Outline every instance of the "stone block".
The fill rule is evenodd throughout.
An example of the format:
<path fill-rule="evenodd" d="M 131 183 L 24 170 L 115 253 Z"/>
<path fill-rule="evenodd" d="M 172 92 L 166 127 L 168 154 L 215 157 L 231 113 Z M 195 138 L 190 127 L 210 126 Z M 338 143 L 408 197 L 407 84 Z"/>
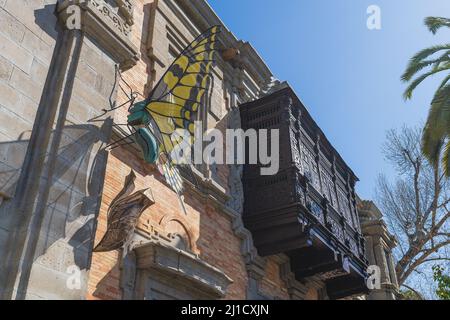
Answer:
<path fill-rule="evenodd" d="M 78 79 L 87 84 L 93 85 L 95 84 L 97 75 L 93 68 L 92 68 L 87 64 L 81 61 L 78 65 L 76 76 Z"/>
<path fill-rule="evenodd" d="M 102 96 L 105 98 L 109 99 L 111 96 L 113 91 L 114 83 L 111 83 L 107 80 L 101 75 L 97 75 L 94 86 L 96 91 Z"/>
<path fill-rule="evenodd" d="M 1 11 L 0 9 L 0 31 L 12 40 L 20 44 L 24 36 L 26 27 L 10 14 L 6 11 L 2 9 Z"/>
<path fill-rule="evenodd" d="M 12 40 L 0 33 L 0 55 L 4 57 L 4 58 L 8 60 L 21 70 L 26 73 L 30 73 L 31 65 L 33 60 L 33 56 L 19 45 Z"/>
<path fill-rule="evenodd" d="M 19 177 L 20 171 L 20 170 L 7 165 L 6 163 L 0 162 L 0 191 L 10 196 L 12 196 L 14 191 L 15 186 Z"/>
<path fill-rule="evenodd" d="M 4 4 L 4 9 L 38 36 L 43 32 L 40 25 L 44 24 L 47 17 L 45 12 L 51 9 L 50 7 L 45 8 L 42 0 L 28 0 L 26 1 L 7 1 L 5 5 Z"/>
<path fill-rule="evenodd" d="M 10 82 L 11 85 L 24 95 L 28 97 L 34 101 L 34 102 L 39 103 L 42 94 L 44 83 L 42 80 L 38 82 L 34 80 L 27 74 L 21 70 L 16 67 L 13 71 Z M 38 75 L 36 74 L 33 76 L 38 77 Z M 38 73 L 40 71 L 33 70 Z"/>
<path fill-rule="evenodd" d="M 8 145 L 6 156 L 6 163 L 10 166 L 16 169 L 20 169 L 22 166 L 25 156 L 27 150 L 28 142 L 29 141 L 11 141 Z"/>
<path fill-rule="evenodd" d="M 32 124 L 26 121 L 21 118 L 16 114 L 12 113 L 9 109 L 7 109 L 0 105 L 0 120 L 2 124 L 0 127 L 0 132 L 2 132 L 6 135 L 10 137 L 12 140 L 17 139 L 21 136 L 26 132 L 32 130 Z"/>
<path fill-rule="evenodd" d="M 59 166 L 58 171 L 58 181 L 81 193 L 85 192 L 87 188 L 89 171 L 88 172 L 89 160 L 89 154 L 85 152 L 80 152 L 76 150 L 76 154 L 74 156 L 74 160 L 69 162 L 59 157 L 57 165 Z M 79 150 L 84 150 L 80 148 Z"/>
<path fill-rule="evenodd" d="M 12 63 L 6 59 L 1 56 L 0 57 L 0 80 L 2 80 L 6 82 L 8 82 L 10 78 L 12 73 L 13 67 Z"/>
<path fill-rule="evenodd" d="M 97 74 L 101 74 L 105 78 L 113 82 L 115 78 L 115 64 L 113 60 L 98 49 L 99 48 L 95 49 L 91 46 L 87 45 L 82 48 L 80 60 L 90 66 Z M 85 43 L 89 43 L 87 39 Z"/>
<path fill-rule="evenodd" d="M 16 106 L 15 113 L 16 113 L 25 120 L 30 123 L 34 123 L 38 107 L 38 103 L 32 100 L 28 97 L 24 95 L 20 95 L 19 99 L 19 103 Z M 26 137 L 22 137 L 22 139 L 27 139 Z"/>
<path fill-rule="evenodd" d="M 46 80 L 48 72 L 48 67 L 44 65 L 35 58 L 33 61 L 31 69 L 31 74 L 30 72 L 31 79 L 37 83 L 41 83 L 44 84 Z"/>
<path fill-rule="evenodd" d="M 7 83 L 2 81 L 0 81 L 0 105 L 1 105 L 8 109 L 12 111 L 16 109 L 17 106 L 20 102 L 20 96 L 16 90 Z M 4 122 L 4 118 L 3 120 L 1 113 L 0 115 L 0 120 L 3 124 Z"/>
<path fill-rule="evenodd" d="M 80 271 L 80 279 L 81 287 L 79 288 L 73 287 L 69 285 L 71 278 L 74 275 L 67 272 L 59 272 L 46 267 L 39 263 L 34 263 L 31 274 L 27 292 L 27 298 L 37 297 L 42 299 L 59 300 L 63 299 L 66 300 L 73 300 L 84 299 L 84 295 L 87 277 L 87 273 L 84 271 Z"/>
<path fill-rule="evenodd" d="M 50 64 L 53 52 L 53 47 L 45 42 L 33 33 L 32 31 L 26 30 L 22 43 L 22 47 L 24 48 L 41 61 L 47 66 Z"/>
<path fill-rule="evenodd" d="M 83 83 L 78 79 L 75 79 L 74 87 L 73 92 L 73 96 L 76 96 L 91 107 L 98 110 L 104 109 L 108 109 L 109 103 L 106 99 L 100 96 L 92 87 L 87 84 Z"/>
<path fill-rule="evenodd" d="M 90 120 L 102 113 L 102 112 L 96 111 L 87 104 L 81 101 L 76 97 L 74 95 L 70 102 L 67 119 L 71 122 L 75 124 L 86 124 Z M 91 123 L 94 124 L 96 123 Z"/>
<path fill-rule="evenodd" d="M 67 216 L 76 215 L 79 211 L 78 207 L 83 205 L 83 201 L 86 195 L 58 181 L 54 181 L 49 191 L 49 196 L 48 200 L 47 205 Z"/>

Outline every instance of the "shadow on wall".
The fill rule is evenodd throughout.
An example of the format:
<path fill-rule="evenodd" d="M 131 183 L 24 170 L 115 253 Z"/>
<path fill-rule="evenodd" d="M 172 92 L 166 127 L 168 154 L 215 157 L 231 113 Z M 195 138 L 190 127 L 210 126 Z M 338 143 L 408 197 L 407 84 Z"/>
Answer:
<path fill-rule="evenodd" d="M 88 253 L 92 247 L 94 225 L 95 227 L 95 214 L 98 210 L 103 184 L 102 178 L 107 155 L 103 147 L 105 143 L 105 133 L 111 125 L 112 120 L 106 120 L 101 127 L 89 124 L 81 125 L 68 125 L 59 133 L 62 137 L 52 174 L 52 179 L 49 183 L 43 182 L 49 190 L 49 195 L 46 207 L 44 219 L 34 260 L 43 255 L 58 239 L 64 239 L 69 245 L 73 247 L 75 264 L 81 269 L 88 269 L 90 261 Z M 13 195 L 21 169 L 12 169 L 4 170 L 0 166 L 0 190 L 6 194 Z M 20 140 L 0 143 L 0 154 L 5 154 L 9 157 L 24 159 L 24 150 L 29 140 Z M 46 176 L 49 168 L 44 170 Z M 56 134 L 53 130 L 52 136 Z M 93 149 L 98 147 L 98 151 Z"/>
<path fill-rule="evenodd" d="M 21 134 L 17 139 L 17 141 L 5 143 L 0 143 L 0 189 L 1 195 L 7 198 L 13 195 L 15 187 L 15 183 L 20 175 L 20 168 L 23 162 L 25 155 L 26 149 L 28 145 L 28 141 L 25 137 L 31 133 L 29 130 Z M 46 5 L 40 9 L 34 10 L 34 23 L 51 38 L 56 41 L 58 34 L 58 32 L 55 27 L 57 19 L 55 14 L 56 4 L 52 4 L 50 5 Z"/>
<path fill-rule="evenodd" d="M 49 4 L 51 5 L 46 5 L 41 9 L 34 10 L 35 24 L 39 26 L 47 35 L 56 40 L 58 33 L 55 27 L 56 22 L 57 18 L 55 14 L 56 8 L 56 4 Z M 55 0 L 58 1 L 60 0 Z"/>

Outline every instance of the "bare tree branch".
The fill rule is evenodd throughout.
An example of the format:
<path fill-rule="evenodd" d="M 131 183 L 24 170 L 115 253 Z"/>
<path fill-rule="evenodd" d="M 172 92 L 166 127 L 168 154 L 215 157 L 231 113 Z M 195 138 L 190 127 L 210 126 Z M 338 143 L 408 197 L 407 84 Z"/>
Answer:
<path fill-rule="evenodd" d="M 401 131 L 394 130 L 388 131 L 387 140 L 383 149 L 386 159 L 392 163 L 398 174 L 396 178 L 390 181 L 382 175 L 378 181 L 377 192 L 378 204 L 387 217 L 388 223 L 399 242 L 399 249 L 395 252 L 398 262 L 395 268 L 400 286 L 404 284 L 408 277 L 421 266 L 432 261 L 449 261 L 449 256 L 441 257 L 437 255 L 438 251 L 450 245 L 450 213 L 448 209 L 450 202 L 450 184 L 448 180 L 443 174 L 439 165 L 431 165 L 421 152 L 421 128 L 412 128 L 404 127 Z"/>

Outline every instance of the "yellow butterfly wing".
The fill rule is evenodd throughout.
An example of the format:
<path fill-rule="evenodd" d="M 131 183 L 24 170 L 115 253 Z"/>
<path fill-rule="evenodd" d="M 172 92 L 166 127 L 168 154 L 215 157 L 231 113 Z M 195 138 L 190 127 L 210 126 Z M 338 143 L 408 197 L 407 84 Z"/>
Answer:
<path fill-rule="evenodd" d="M 157 130 L 158 139 L 161 144 L 161 149 L 169 156 L 179 141 L 173 141 L 172 135 L 178 129 L 184 129 L 188 131 L 192 140 L 194 132 L 194 121 L 196 121 L 199 110 L 203 107 L 203 99 L 208 91 L 209 80 L 214 59 L 214 55 L 217 50 L 217 37 L 220 30 L 220 26 L 214 26 L 202 34 L 185 49 L 184 49 L 167 71 L 150 95 L 146 109 L 152 119 Z"/>

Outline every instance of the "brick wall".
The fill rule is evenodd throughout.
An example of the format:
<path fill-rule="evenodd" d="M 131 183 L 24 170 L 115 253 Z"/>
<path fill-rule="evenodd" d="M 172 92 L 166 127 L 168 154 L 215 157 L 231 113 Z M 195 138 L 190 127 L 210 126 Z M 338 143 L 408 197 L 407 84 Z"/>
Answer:
<path fill-rule="evenodd" d="M 209 201 L 191 193 L 185 193 L 186 214 L 182 211 L 176 194 L 168 188 L 158 171 L 142 162 L 139 154 L 128 149 L 116 149 L 109 156 L 95 243 L 99 242 L 106 230 L 106 215 L 110 203 L 122 188 L 126 177 L 132 168 L 136 174 L 136 190 L 147 188 L 151 188 L 155 199 L 155 204 L 145 211 L 140 219 L 139 228 L 164 235 L 174 232 L 183 233 L 188 240 L 191 251 L 199 255 L 204 261 L 221 270 L 234 280 L 227 292 L 226 299 L 245 299 L 247 295 L 248 279 L 244 257 L 241 251 L 242 239 L 235 234 L 232 224 L 232 218 Z M 135 67 L 122 75 L 134 90 L 144 95 L 148 93 L 154 81 L 158 80 L 170 62 L 169 51 L 170 42 L 167 37 L 168 30 L 176 30 L 178 35 L 186 44 L 195 37 L 183 23 L 163 1 L 150 1 L 135 0 L 134 23 L 131 38 L 132 42 L 141 49 L 141 59 Z M 88 287 L 87 299 L 121 299 L 120 280 L 120 269 L 118 265 L 118 252 L 93 254 Z M 220 68 L 215 71 L 216 79 L 212 102 L 215 108 L 209 117 L 208 126 L 226 130 L 230 92 L 225 92 L 224 75 Z M 280 267 L 276 259 L 268 258 L 264 277 L 260 283 L 260 290 L 265 296 L 289 299 L 286 285 L 280 276 Z M 217 181 L 228 190 L 228 181 L 229 167 L 220 165 L 216 174 Z M 125 124 L 127 112 L 125 108 L 116 113 L 115 122 Z M 119 103 L 126 100 L 125 95 L 120 94 L 118 99 Z"/>

